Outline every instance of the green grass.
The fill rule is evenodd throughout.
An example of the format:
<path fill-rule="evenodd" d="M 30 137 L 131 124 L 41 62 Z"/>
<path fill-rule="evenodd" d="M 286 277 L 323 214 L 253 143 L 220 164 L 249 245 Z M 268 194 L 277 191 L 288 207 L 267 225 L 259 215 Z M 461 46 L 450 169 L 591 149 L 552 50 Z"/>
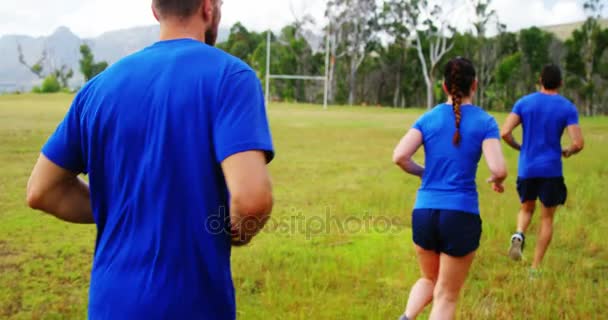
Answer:
<path fill-rule="evenodd" d="M 274 223 L 248 247 L 233 252 L 233 267 L 240 319 L 395 319 L 403 311 L 409 290 L 419 273 L 411 241 L 409 217 L 419 182 L 401 172 L 391 162 L 392 148 L 422 111 L 351 107 L 336 107 L 324 112 L 319 106 L 297 105 L 272 105 L 269 112 L 278 157 L 271 165 L 275 194 Z M 605 234 L 608 230 L 608 206 L 605 196 L 608 173 L 608 118 L 583 119 L 588 148 L 583 154 L 566 162 L 565 168 L 570 197 L 568 205 L 558 211 L 554 241 L 545 260 L 543 277 L 535 282 L 528 279 L 529 260 L 520 264 L 509 261 L 505 254 L 518 207 L 515 185 L 516 153 L 505 149 L 511 171 L 505 195 L 494 195 L 483 181 L 489 174 L 482 162 L 479 177 L 481 207 L 484 229 L 482 244 L 460 301 L 458 314 L 460 319 L 605 319 L 608 315 L 608 248 Z M 80 319 L 86 316 L 88 284 L 95 234 L 95 227 L 70 225 L 25 208 L 24 195 L 27 178 L 41 146 L 62 118 L 71 101 L 70 94 L 44 95 L 0 96 L 0 319 Z M 357 221 L 370 226 L 358 231 Z M 530 246 L 536 243 L 532 232 L 528 238 Z M 391 219 L 391 229 L 386 231 L 386 219 Z M 497 114 L 498 121 L 504 120 L 504 114 Z M 530 260 L 532 249 L 525 255 Z M 348 227 L 340 231 L 339 224 Z"/>

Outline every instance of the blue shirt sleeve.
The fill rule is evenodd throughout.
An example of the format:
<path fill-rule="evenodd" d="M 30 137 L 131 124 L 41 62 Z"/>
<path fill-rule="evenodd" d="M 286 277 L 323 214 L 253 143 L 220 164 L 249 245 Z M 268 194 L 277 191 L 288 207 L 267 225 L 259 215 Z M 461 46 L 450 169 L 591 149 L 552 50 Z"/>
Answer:
<path fill-rule="evenodd" d="M 214 144 L 216 159 L 220 163 L 233 154 L 248 151 L 257 150 L 265 152 L 267 163 L 274 159 L 274 152 L 261 85 L 254 72 L 250 70 L 244 70 L 228 76 L 219 95 L 220 100 L 219 107 L 214 124 Z"/>
<path fill-rule="evenodd" d="M 42 152 L 51 162 L 67 170 L 77 173 L 86 173 L 85 162 L 82 146 L 82 139 L 79 95 L 77 95 L 65 117 L 43 147 Z"/>
<path fill-rule="evenodd" d="M 515 103 L 515 104 L 512 110 L 512 113 L 516 114 L 521 117 L 522 117 L 523 107 L 523 103 L 521 99 Z"/>
<path fill-rule="evenodd" d="M 489 118 L 486 125 L 486 133 L 484 139 L 484 140 L 491 139 L 496 139 L 500 140 L 500 134 L 498 125 L 494 117 L 489 117 Z"/>
<path fill-rule="evenodd" d="M 567 126 L 576 125 L 580 124 L 579 123 L 579 117 L 578 112 L 576 108 L 573 104 L 570 104 L 570 106 L 568 109 L 567 122 Z"/>
<path fill-rule="evenodd" d="M 424 114 L 418 118 L 418 120 L 413 124 L 412 128 L 417 130 L 421 132 L 422 133 L 424 132 L 424 128 L 426 121 L 427 118 L 426 113 Z"/>

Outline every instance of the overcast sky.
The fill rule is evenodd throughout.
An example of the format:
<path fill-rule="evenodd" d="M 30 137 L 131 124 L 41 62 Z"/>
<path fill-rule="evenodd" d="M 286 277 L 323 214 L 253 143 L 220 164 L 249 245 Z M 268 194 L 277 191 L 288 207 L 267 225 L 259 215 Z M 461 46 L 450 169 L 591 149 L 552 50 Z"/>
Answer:
<path fill-rule="evenodd" d="M 11 34 L 23 34 L 37 36 L 51 34 L 58 26 L 66 26 L 81 37 L 92 37 L 107 31 L 157 23 L 151 13 L 149 0 L 0 0 L 0 35 Z M 247 27 L 258 31 L 269 28 L 277 30 L 293 20 L 295 16 L 299 17 L 308 14 L 314 15 L 320 25 L 324 23 L 323 16 L 326 0 L 224 0 L 222 26 L 228 27 L 239 20 Z M 581 6 L 582 0 L 494 0 L 493 5 L 502 21 L 507 24 L 509 30 L 516 30 L 533 25 L 549 25 L 582 20 L 585 16 Z M 457 17 L 462 20 L 467 18 Z"/>

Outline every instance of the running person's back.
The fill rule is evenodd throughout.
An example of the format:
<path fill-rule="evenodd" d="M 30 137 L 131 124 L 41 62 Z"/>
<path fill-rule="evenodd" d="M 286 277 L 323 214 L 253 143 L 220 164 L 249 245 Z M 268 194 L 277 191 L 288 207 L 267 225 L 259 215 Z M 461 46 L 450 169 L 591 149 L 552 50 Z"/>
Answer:
<path fill-rule="evenodd" d="M 515 149 L 521 151 L 519 161 L 517 188 L 521 203 L 521 207 L 518 217 L 516 233 L 512 235 L 509 256 L 515 260 L 521 260 L 525 242 L 525 235 L 536 207 L 536 201 L 540 200 L 542 207 L 541 226 L 532 267 L 534 272 L 540 266 L 553 235 L 553 220 L 557 207 L 564 204 L 567 198 L 567 190 L 563 175 L 562 157 L 567 158 L 581 151 L 584 144 L 576 108 L 571 102 L 559 94 L 559 89 L 563 85 L 561 71 L 558 66 L 548 65 L 543 68 L 541 79 L 542 88 L 540 92 L 531 94 L 519 100 L 515 105 L 512 112 L 507 118 L 501 134 L 505 142 Z M 521 124 L 523 128 L 523 144 L 521 145 L 515 141 L 512 131 Z M 562 135 L 566 129 L 572 141 L 572 145 L 566 149 L 562 149 L 561 142 Z"/>
<path fill-rule="evenodd" d="M 84 149 L 84 171 L 89 172 L 92 202 L 99 234 L 93 268 L 90 295 L 90 314 L 115 318 L 114 309 L 129 318 L 165 315 L 175 318 L 200 318 L 231 319 L 234 311 L 234 295 L 230 269 L 230 242 L 225 232 L 228 228 L 228 194 L 219 164 L 229 155 L 240 151 L 254 149 L 271 151 L 272 147 L 264 112 L 263 96 L 254 72 L 241 61 L 198 41 L 183 39 L 159 42 L 117 63 L 85 86 L 76 99 L 74 112 L 79 113 Z M 52 161 L 56 150 L 51 142 L 43 151 Z"/>
<path fill-rule="evenodd" d="M 523 130 L 523 141 L 521 149 L 518 172 L 520 178 L 550 178 L 563 176 L 561 139 L 564 131 L 568 126 L 578 124 L 578 114 L 574 104 L 559 94 L 549 94 L 538 92 L 524 97 L 515 104 L 513 112 L 520 117 Z"/>
<path fill-rule="evenodd" d="M 441 104 L 425 114 L 412 127 L 422 132 L 425 155 L 425 169 L 415 206 L 415 209 L 426 209 L 430 208 L 452 210 L 479 214 L 478 194 L 475 180 L 479 162 L 481 158 L 483 141 L 490 139 L 499 139 L 499 131 L 496 122 L 492 116 L 479 107 L 469 104 L 461 106 L 461 114 L 460 135 L 463 137 L 457 146 L 453 144 L 453 131 L 445 129 L 454 126 L 455 117 L 450 104 Z"/>
<path fill-rule="evenodd" d="M 493 177 L 488 180 L 497 192 L 504 192 L 502 184 L 507 175 L 505 162 L 501 151 L 498 127 L 495 120 L 480 108 L 473 105 L 472 100 L 477 89 L 476 72 L 471 60 L 463 58 L 453 58 L 445 67 L 443 89 L 449 97 L 448 102 L 437 106 L 418 120 L 395 148 L 393 161 L 406 172 L 422 178 L 422 184 L 418 192 L 412 215 L 412 235 L 422 275 L 411 290 L 405 312 L 400 319 L 415 319 L 429 303 L 433 302 L 430 319 L 453 319 L 457 301 L 480 243 L 482 230 L 476 181 L 478 163 L 483 152 Z M 422 145 L 425 152 L 425 168 L 419 165 L 411 158 Z"/>
<path fill-rule="evenodd" d="M 231 245 L 245 245 L 264 224 L 272 206 L 271 188 L 265 165 L 274 155 L 260 83 L 252 69 L 239 60 L 202 42 L 215 43 L 221 1 L 175 0 L 155 2 L 155 15 L 161 15 L 161 39 L 167 39 L 121 60 L 85 85 L 76 97 L 66 117 L 45 145 L 28 187 L 30 205 L 70 222 L 96 223 L 98 231 L 89 294 L 89 319 L 236 319 L 236 310 L 230 263 Z M 90 185 L 78 180 L 77 173 L 89 173 Z M 183 17 L 185 7 L 190 14 Z"/>

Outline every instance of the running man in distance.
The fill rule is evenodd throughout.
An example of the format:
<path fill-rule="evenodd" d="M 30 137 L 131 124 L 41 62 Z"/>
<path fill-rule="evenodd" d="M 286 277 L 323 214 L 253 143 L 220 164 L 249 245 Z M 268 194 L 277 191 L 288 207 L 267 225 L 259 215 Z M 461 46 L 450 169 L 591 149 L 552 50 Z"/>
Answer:
<path fill-rule="evenodd" d="M 541 90 L 521 98 L 515 105 L 502 128 L 501 135 L 504 141 L 514 149 L 520 151 L 518 170 L 517 189 L 521 203 L 521 208 L 518 215 L 516 233 L 512 235 L 509 256 L 514 260 L 521 260 L 526 241 L 525 236 L 536 208 L 537 200 L 541 201 L 541 221 L 532 268 L 533 273 L 537 271 L 553 238 L 553 221 L 558 206 L 565 204 L 567 197 L 567 188 L 564 180 L 562 158 L 569 158 L 584 149 L 584 141 L 580 126 L 578 113 L 574 104 L 558 93 L 563 84 L 561 69 L 555 65 L 548 65 L 543 68 L 540 79 Z M 512 131 L 521 125 L 523 129 L 523 144 L 518 143 L 513 136 Z M 561 138 L 566 130 L 572 143 L 569 147 L 562 149 Z"/>

